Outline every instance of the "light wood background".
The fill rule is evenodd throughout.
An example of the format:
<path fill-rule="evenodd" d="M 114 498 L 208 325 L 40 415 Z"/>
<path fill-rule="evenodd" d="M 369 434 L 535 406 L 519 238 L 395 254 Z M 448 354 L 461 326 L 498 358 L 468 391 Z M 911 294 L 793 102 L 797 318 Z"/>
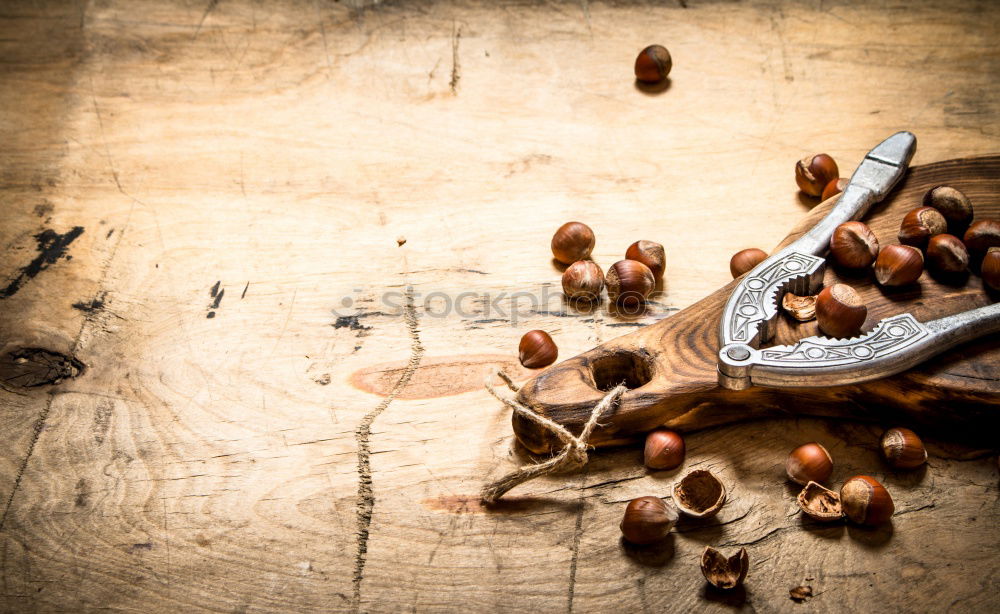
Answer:
<path fill-rule="evenodd" d="M 719 518 L 703 524 L 686 523 L 660 548 L 636 549 L 621 543 L 617 525 L 627 499 L 668 492 L 679 472 L 646 473 L 637 448 L 599 452 L 584 473 L 531 482 L 497 510 L 485 511 L 473 499 L 482 483 L 527 460 L 513 450 L 509 415 L 481 389 L 482 372 L 492 363 L 515 369 L 517 339 L 531 327 L 549 330 L 565 358 L 686 306 L 728 281 L 728 257 L 743 246 L 773 247 L 813 203 L 796 195 L 792 166 L 804 154 L 826 150 L 848 174 L 871 146 L 899 128 L 918 134 L 915 164 L 1000 151 L 1000 5 L 989 2 L 798 2 L 564 3 L 418 2 L 356 7 L 355 2 L 226 0 L 157 2 L 96 0 L 86 3 L 6 2 L 0 9 L 0 331 L 0 567 L 2 611 L 521 611 L 806 610 L 979 611 L 998 608 L 997 452 L 929 438 L 929 466 L 915 473 L 890 472 L 877 458 L 880 425 L 797 420 L 749 423 L 691 434 L 685 470 L 710 467 L 726 481 L 732 496 Z M 648 315 L 635 321 L 563 309 L 548 244 L 553 229 L 570 218 L 588 222 L 598 234 L 595 260 L 607 267 L 637 238 L 663 242 L 668 260 L 664 289 Z M 892 525 L 875 531 L 802 522 L 781 468 L 787 450 L 809 439 L 822 441 L 836 458 L 835 484 L 858 472 L 884 479 L 898 506 Z M 706 591 L 697 563 L 704 545 L 748 549 L 752 566 L 745 591 L 727 597 Z M 668 46 L 675 60 L 669 88 L 658 93 L 636 89 L 631 72 L 637 50 L 655 41 Z M 79 376 L 32 388 L 24 384 L 54 378 L 50 355 L 15 361 L 25 347 L 73 356 L 85 366 Z M 521 299 L 512 318 L 511 293 L 541 294 L 547 287 L 555 298 L 546 306 Z M 444 311 L 436 292 L 464 298 L 465 315 Z M 809 584 L 816 595 L 801 606 L 789 600 L 788 589 Z M 414 294 L 413 326 L 407 326 L 400 297 L 408 285 Z"/>

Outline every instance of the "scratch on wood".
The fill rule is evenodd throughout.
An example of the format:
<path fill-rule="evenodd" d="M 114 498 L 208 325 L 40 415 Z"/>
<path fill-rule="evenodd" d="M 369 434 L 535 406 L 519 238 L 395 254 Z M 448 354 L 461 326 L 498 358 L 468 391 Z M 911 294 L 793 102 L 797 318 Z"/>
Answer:
<path fill-rule="evenodd" d="M 567 612 L 571 614 L 573 610 L 576 576 L 578 563 L 579 549 L 582 532 L 582 525 L 584 509 L 584 504 L 582 498 L 578 505 L 576 516 L 571 553 L 567 602 Z"/>
<path fill-rule="evenodd" d="M 388 395 L 372 410 L 364 416 L 357 428 L 355 434 L 358 445 L 358 470 L 359 478 L 357 500 L 357 547 L 353 583 L 353 612 L 359 612 L 361 601 L 361 585 L 363 581 L 370 527 L 375 503 L 370 462 L 371 452 L 370 440 L 371 428 L 375 420 L 407 385 L 419 365 L 424 350 L 420 341 L 412 289 L 408 287 L 406 291 L 405 320 L 411 341 L 411 355 L 406 369 Z"/>
<path fill-rule="evenodd" d="M 461 34 L 461 26 L 456 27 L 453 21 L 452 44 L 452 63 L 451 78 L 449 84 L 452 94 L 457 95 L 457 87 L 461 77 L 460 73 L 459 52 L 459 45 Z"/>
<path fill-rule="evenodd" d="M 4 529 L 5 524 L 16 493 L 20 486 L 28 463 L 43 429 L 55 397 L 50 396 L 45 406 L 41 411 L 33 429 L 33 433 L 24 458 L 18 469 L 11 492 L 8 498 L 2 514 L 0 517 L 0 532 Z"/>
<path fill-rule="evenodd" d="M 204 23 L 211 11 L 215 9 L 218 4 L 218 0 L 210 0 L 205 10 L 202 15 L 195 32 L 193 38 L 196 39 L 201 30 Z"/>

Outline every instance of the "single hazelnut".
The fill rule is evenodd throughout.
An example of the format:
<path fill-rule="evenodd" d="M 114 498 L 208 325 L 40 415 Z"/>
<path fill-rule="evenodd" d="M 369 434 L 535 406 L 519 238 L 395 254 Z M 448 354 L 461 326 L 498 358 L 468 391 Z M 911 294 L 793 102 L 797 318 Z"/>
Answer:
<path fill-rule="evenodd" d="M 919 278 L 923 271 L 923 254 L 915 247 L 903 245 L 889 245 L 882 248 L 874 265 L 874 272 L 877 282 L 884 286 L 902 286 L 916 282 Z"/>
<path fill-rule="evenodd" d="M 894 512 L 894 504 L 887 490 L 880 483 L 870 476 L 859 475 L 848 479 L 842 487 L 840 493 L 841 504 L 845 515 L 853 522 L 864 525 L 879 525 L 889 520 Z"/>
<path fill-rule="evenodd" d="M 844 518 L 839 494 L 826 488 L 814 481 L 809 481 L 797 497 L 798 504 L 803 513 L 815 520 L 822 522 L 828 522 Z"/>
<path fill-rule="evenodd" d="M 941 213 L 946 220 L 949 228 L 956 233 L 965 230 L 973 218 L 974 212 L 970 200 L 960 191 L 949 186 L 937 186 L 925 193 L 923 200 L 924 206 L 932 207 Z"/>
<path fill-rule="evenodd" d="M 658 470 L 667 470 L 676 468 L 682 463 L 685 457 L 685 444 L 681 435 L 675 431 L 664 428 L 659 428 L 649 433 L 646 438 L 644 450 L 644 463 L 646 467 Z"/>
<path fill-rule="evenodd" d="M 966 231 L 964 237 L 964 242 L 970 253 L 979 254 L 983 254 L 991 247 L 1000 247 L 1000 221 L 989 219 L 991 220 L 984 220 L 973 223 Z"/>
<path fill-rule="evenodd" d="M 921 250 L 926 249 L 929 240 L 932 235 L 930 228 L 923 224 L 918 224 L 903 225 L 898 234 L 898 241 L 902 244 L 914 247 Z"/>
<path fill-rule="evenodd" d="M 673 500 L 682 513 L 697 518 L 707 518 L 716 515 L 721 509 L 726 499 L 726 489 L 720 480 L 707 470 L 696 470 L 689 473 L 676 483 L 673 490 Z"/>
<path fill-rule="evenodd" d="M 635 306 L 643 303 L 655 287 L 655 279 L 649 268 L 640 262 L 626 259 L 617 262 L 610 267 L 606 275 L 606 282 L 609 299 L 622 306 Z"/>
<path fill-rule="evenodd" d="M 636 59 L 634 69 L 635 75 L 638 80 L 645 83 L 657 83 L 666 78 L 672 67 L 672 59 L 668 50 L 661 45 L 655 44 L 647 47 L 640 52 Z"/>
<path fill-rule="evenodd" d="M 846 186 L 849 182 L 849 178 L 838 178 L 830 181 L 823 190 L 821 198 L 824 201 L 843 192 Z"/>
<path fill-rule="evenodd" d="M 919 436 L 910 429 L 899 427 L 886 430 L 881 439 L 881 447 L 883 455 L 888 463 L 895 468 L 904 469 L 912 469 L 924 464 L 927 458 L 927 452 Z"/>
<path fill-rule="evenodd" d="M 590 302 L 591 301 L 599 301 L 604 284 L 604 274 L 600 267 L 591 260 L 581 260 L 570 265 L 562 275 L 562 287 L 565 295 L 570 299 Z"/>
<path fill-rule="evenodd" d="M 567 265 L 589 257 L 595 245 L 596 240 L 593 232 L 588 225 L 578 222 L 568 222 L 560 227 L 553 236 L 551 242 L 551 250 L 556 260 Z"/>
<path fill-rule="evenodd" d="M 632 244 L 627 250 L 625 255 L 626 259 L 640 262 L 648 267 L 653 274 L 655 279 L 660 279 L 663 275 L 665 268 L 665 255 L 663 245 L 652 241 L 641 240 Z"/>
<path fill-rule="evenodd" d="M 981 264 L 981 273 L 984 283 L 989 287 L 995 290 L 1000 290 L 1000 247 L 991 247 L 987 252 Z"/>
<path fill-rule="evenodd" d="M 969 254 L 963 242 L 955 236 L 948 234 L 939 234 L 930 239 L 927 247 L 926 256 L 928 267 L 932 270 L 944 273 L 958 273 L 966 270 L 969 263 Z"/>
<path fill-rule="evenodd" d="M 768 258 L 768 254 L 762 250 L 757 248 L 749 248 L 740 251 L 733 255 L 730 261 L 730 270 L 734 279 L 739 277 L 748 272 Z"/>
<path fill-rule="evenodd" d="M 645 496 L 631 500 L 627 505 L 620 527 L 622 534 L 627 541 L 640 545 L 652 543 L 661 540 L 667 536 L 679 518 L 679 513 L 675 506 L 671 503 L 654 496 Z"/>
<path fill-rule="evenodd" d="M 840 225 L 834 230 L 830 242 L 830 251 L 835 261 L 843 267 L 851 269 L 860 269 L 870 266 L 878 255 L 879 249 L 879 244 L 876 236 L 866 224 L 856 221 L 850 221 Z"/>
<path fill-rule="evenodd" d="M 927 226 L 930 231 L 932 236 L 947 232 L 947 221 L 941 213 L 932 207 L 921 207 L 912 210 L 905 215 L 901 224 L 901 228 L 909 225 L 920 224 Z"/>
<path fill-rule="evenodd" d="M 801 296 L 786 292 L 782 299 L 782 307 L 787 313 L 797 320 L 802 322 L 809 321 L 816 318 L 816 306 L 817 296 L 813 295 L 805 296 Z"/>
<path fill-rule="evenodd" d="M 749 567 L 749 559 L 746 549 L 741 547 L 739 551 L 730 557 L 727 557 L 711 546 L 706 546 L 701 559 L 701 569 L 704 576 L 711 585 L 722 590 L 730 590 L 739 586 L 745 580 Z"/>
<path fill-rule="evenodd" d="M 549 334 L 541 330 L 532 330 L 523 335 L 519 344 L 519 360 L 524 367 L 533 369 L 549 366 L 556 360 L 558 353 L 557 347 Z"/>
<path fill-rule="evenodd" d="M 853 288 L 844 284 L 836 284 L 822 290 L 816 298 L 816 317 L 819 328 L 825 335 L 835 338 L 847 338 L 857 336 L 867 317 L 867 308 L 860 296 Z"/>
<path fill-rule="evenodd" d="M 812 442 L 797 447 L 790 452 L 786 460 L 786 475 L 793 481 L 801 485 L 805 485 L 811 481 L 819 483 L 825 482 L 832 475 L 833 465 L 832 457 L 820 443 Z"/>
<path fill-rule="evenodd" d="M 813 156 L 808 156 L 797 162 L 795 172 L 797 184 L 801 191 L 813 197 L 819 197 L 829 182 L 839 177 L 839 170 L 835 161 L 829 155 L 820 153 Z"/>

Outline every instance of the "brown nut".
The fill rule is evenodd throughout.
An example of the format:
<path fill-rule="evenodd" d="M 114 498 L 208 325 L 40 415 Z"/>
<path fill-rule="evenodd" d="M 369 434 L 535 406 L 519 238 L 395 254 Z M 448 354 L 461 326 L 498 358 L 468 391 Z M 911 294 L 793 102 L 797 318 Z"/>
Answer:
<path fill-rule="evenodd" d="M 894 512 L 894 504 L 887 490 L 876 480 L 869 476 L 860 475 L 848 479 L 842 487 L 840 493 L 841 504 L 845 515 L 854 523 L 872 526 L 882 524 L 890 519 Z"/>
<path fill-rule="evenodd" d="M 806 485 L 811 481 L 819 483 L 825 482 L 832 474 L 833 462 L 829 453 L 820 443 L 811 442 L 797 447 L 790 452 L 786 460 L 786 475 L 793 481 L 801 485 Z"/>
<path fill-rule="evenodd" d="M 901 227 L 898 236 L 898 241 L 902 244 L 914 247 L 921 250 L 926 249 L 929 240 L 932 235 L 930 228 L 923 224 L 911 224 Z"/>
<path fill-rule="evenodd" d="M 604 274 L 600 267 L 594 262 L 590 260 L 581 260 L 570 265 L 562 275 L 562 287 L 565 295 L 570 299 L 589 302 L 599 301 L 604 284 Z"/>
<path fill-rule="evenodd" d="M 844 284 L 836 284 L 823 289 L 816 298 L 816 317 L 819 328 L 827 336 L 837 338 L 847 338 L 857 336 L 867 317 L 868 311 L 859 294 L 851 287 Z"/>
<path fill-rule="evenodd" d="M 830 242 L 831 255 L 838 264 L 846 268 L 859 269 L 870 266 L 878 256 L 879 250 L 879 244 L 876 236 L 866 224 L 856 221 L 850 221 L 840 225 L 834 230 Z"/>
<path fill-rule="evenodd" d="M 552 364 L 556 360 L 558 353 L 557 347 L 549 334 L 541 330 L 532 330 L 523 335 L 519 344 L 519 360 L 524 367 L 533 369 L 545 367 Z"/>
<path fill-rule="evenodd" d="M 635 241 L 627 250 L 624 258 L 640 262 L 648 267 L 653 274 L 655 279 L 660 279 L 663 275 L 665 268 L 665 255 L 663 246 L 656 242 L 645 240 Z"/>
<path fill-rule="evenodd" d="M 681 435 L 675 431 L 664 428 L 659 428 L 649 433 L 646 438 L 644 450 L 644 463 L 646 467 L 658 470 L 667 470 L 676 468 L 682 463 L 685 457 L 685 444 Z"/>
<path fill-rule="evenodd" d="M 824 201 L 843 192 L 844 189 L 849 182 L 849 179 L 845 178 L 839 178 L 830 181 L 823 190 L 821 198 Z"/>
<path fill-rule="evenodd" d="M 829 155 L 820 153 L 813 156 L 808 156 L 797 162 L 795 172 L 797 184 L 801 191 L 813 197 L 819 197 L 829 182 L 839 177 L 839 170 L 835 161 Z"/>
<path fill-rule="evenodd" d="M 750 271 L 761 262 L 767 259 L 767 253 L 757 248 L 749 248 L 740 251 L 733 255 L 730 262 L 730 270 L 734 279 Z"/>
<path fill-rule="evenodd" d="M 877 282 L 884 286 L 900 286 L 915 283 L 923 271 L 923 254 L 916 248 L 904 245 L 889 245 L 882 248 L 874 265 L 874 272 Z"/>
<path fill-rule="evenodd" d="M 912 469 L 924 464 L 927 458 L 927 452 L 919 436 L 911 430 L 903 427 L 887 429 L 883 435 L 880 443 L 883 455 L 886 460 L 891 466 L 901 469 Z"/>
<path fill-rule="evenodd" d="M 672 59 L 668 50 L 661 45 L 655 44 L 647 47 L 638 54 L 634 67 L 635 76 L 640 81 L 646 83 L 658 83 L 667 77 L 672 67 Z"/>
<path fill-rule="evenodd" d="M 610 267 L 606 275 L 606 282 L 609 299 L 621 306 L 631 307 L 643 304 L 655 287 L 655 280 L 651 271 L 647 266 L 637 261 L 625 259 L 617 262 Z"/>
<path fill-rule="evenodd" d="M 985 256 L 981 265 L 981 273 L 984 283 L 989 287 L 995 290 L 1000 290 L 1000 247 L 990 247 Z"/>
<path fill-rule="evenodd" d="M 969 263 L 969 255 L 967 249 L 961 240 L 951 234 L 939 234 L 930 239 L 927 247 L 926 258 L 928 266 L 931 270 L 951 274 L 958 273 L 966 270 Z"/>
<path fill-rule="evenodd" d="M 641 545 L 656 542 L 666 537 L 679 518 L 678 510 L 673 504 L 653 496 L 644 496 L 632 500 L 628 503 L 622 520 L 620 524 L 620 529 L 625 539 L 632 543 Z"/>
<path fill-rule="evenodd" d="M 941 213 L 946 220 L 950 230 L 955 233 L 964 231 L 972 220 L 974 214 L 971 202 L 962 192 L 952 187 L 942 185 L 933 188 L 924 194 L 923 205 L 927 207 L 932 207 Z"/>
<path fill-rule="evenodd" d="M 934 208 L 925 206 L 918 208 L 912 210 L 904 216 L 901 227 L 918 224 L 922 224 L 928 227 L 932 236 L 947 232 L 947 222 L 942 214 Z"/>
<path fill-rule="evenodd" d="M 809 481 L 797 497 L 798 504 L 803 513 L 817 521 L 824 522 L 829 522 L 843 518 L 843 513 L 839 494 L 826 488 L 814 481 Z"/>
<path fill-rule="evenodd" d="M 682 513 L 697 518 L 707 518 L 716 515 L 721 509 L 726 499 L 726 489 L 720 480 L 707 470 L 696 470 L 689 473 L 676 483 L 673 490 L 673 500 Z"/>
<path fill-rule="evenodd" d="M 571 264 L 579 260 L 583 260 L 589 257 L 596 243 L 596 238 L 590 227 L 585 224 L 576 221 L 564 224 L 556 231 L 551 240 L 551 248 L 554 258 L 564 264 Z"/>
<path fill-rule="evenodd" d="M 727 557 L 713 547 L 706 546 L 701 559 L 701 569 L 704 576 L 711 585 L 722 590 L 731 590 L 742 584 L 747 575 L 749 567 L 749 559 L 746 549 L 742 548 L 731 557 Z"/>
<path fill-rule="evenodd" d="M 964 242 L 970 253 L 977 254 L 983 254 L 991 247 L 1000 247 L 1000 220 L 983 220 L 973 223 L 964 234 Z"/>
<path fill-rule="evenodd" d="M 801 322 L 809 321 L 816 318 L 816 306 L 817 296 L 813 295 L 807 296 L 800 296 L 786 292 L 782 299 L 782 306 L 785 311 L 794 318 Z"/>

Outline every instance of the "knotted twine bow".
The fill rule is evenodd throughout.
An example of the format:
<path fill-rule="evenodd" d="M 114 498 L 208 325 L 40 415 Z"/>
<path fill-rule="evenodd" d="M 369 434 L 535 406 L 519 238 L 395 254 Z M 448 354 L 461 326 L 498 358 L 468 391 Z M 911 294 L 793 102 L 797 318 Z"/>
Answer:
<path fill-rule="evenodd" d="M 536 423 L 549 430 L 566 445 L 558 454 L 543 462 L 526 466 L 507 474 L 483 487 L 480 494 L 481 500 L 486 504 L 493 504 L 508 491 L 525 482 L 540 476 L 563 470 L 572 470 L 582 468 L 588 461 L 587 449 L 589 437 L 598 424 L 598 420 L 608 408 L 617 403 L 627 389 L 622 383 L 607 393 L 601 401 L 597 403 L 579 436 L 575 436 L 563 426 L 537 413 L 519 402 L 502 397 L 491 383 L 494 374 L 502 379 L 508 388 L 516 393 L 519 389 L 507 374 L 502 371 L 491 372 L 487 375 L 485 386 L 488 392 L 515 413 Z"/>

